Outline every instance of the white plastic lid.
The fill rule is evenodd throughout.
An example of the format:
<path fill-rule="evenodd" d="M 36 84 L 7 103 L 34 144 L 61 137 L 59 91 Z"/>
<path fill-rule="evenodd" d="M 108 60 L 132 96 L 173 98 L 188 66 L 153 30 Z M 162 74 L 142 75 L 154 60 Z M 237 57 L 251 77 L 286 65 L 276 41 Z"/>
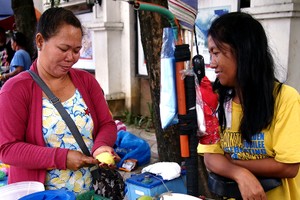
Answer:
<path fill-rule="evenodd" d="M 0 187 L 0 199 L 11 200 L 15 200 L 32 193 L 43 191 L 45 190 L 44 186 L 41 182 L 33 181 L 21 181 L 23 182 L 19 182 L 10 184 Z"/>

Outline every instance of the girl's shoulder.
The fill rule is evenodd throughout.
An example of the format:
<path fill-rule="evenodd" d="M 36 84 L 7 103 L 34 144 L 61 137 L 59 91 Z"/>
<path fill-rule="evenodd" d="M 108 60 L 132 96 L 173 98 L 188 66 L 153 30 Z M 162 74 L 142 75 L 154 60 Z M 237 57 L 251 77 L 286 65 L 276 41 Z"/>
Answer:
<path fill-rule="evenodd" d="M 282 84 L 280 89 L 278 93 L 277 94 L 276 100 L 276 104 L 281 105 L 287 105 L 296 104 L 300 104 L 300 97 L 299 93 L 295 88 L 291 86 L 286 84 Z"/>
<path fill-rule="evenodd" d="M 299 98 L 299 93 L 295 88 L 291 86 L 286 84 L 282 84 L 279 95 L 283 97 L 281 98 L 289 98 L 293 97 L 295 98 Z"/>

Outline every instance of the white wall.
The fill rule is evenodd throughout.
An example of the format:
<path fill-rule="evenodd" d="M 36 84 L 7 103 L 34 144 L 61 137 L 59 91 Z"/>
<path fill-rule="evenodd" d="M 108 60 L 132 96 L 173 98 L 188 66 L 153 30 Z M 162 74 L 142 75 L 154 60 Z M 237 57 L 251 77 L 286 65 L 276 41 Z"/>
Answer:
<path fill-rule="evenodd" d="M 296 88 L 299 93 L 300 89 L 300 69 L 299 65 L 300 61 L 300 45 L 299 41 L 300 37 L 300 0 L 251 0 L 251 7 L 242 10 L 251 14 L 262 23 L 267 33 L 271 48 L 273 50 L 275 62 L 276 62 L 277 76 L 280 81 L 286 81 L 286 83 Z"/>

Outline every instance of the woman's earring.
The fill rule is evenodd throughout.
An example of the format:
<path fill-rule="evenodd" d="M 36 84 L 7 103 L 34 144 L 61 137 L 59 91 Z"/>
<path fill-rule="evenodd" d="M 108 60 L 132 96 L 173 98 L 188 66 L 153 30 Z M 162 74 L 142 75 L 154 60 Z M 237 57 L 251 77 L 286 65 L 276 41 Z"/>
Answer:
<path fill-rule="evenodd" d="M 42 49 L 39 47 L 37 47 L 37 50 L 40 51 Z"/>

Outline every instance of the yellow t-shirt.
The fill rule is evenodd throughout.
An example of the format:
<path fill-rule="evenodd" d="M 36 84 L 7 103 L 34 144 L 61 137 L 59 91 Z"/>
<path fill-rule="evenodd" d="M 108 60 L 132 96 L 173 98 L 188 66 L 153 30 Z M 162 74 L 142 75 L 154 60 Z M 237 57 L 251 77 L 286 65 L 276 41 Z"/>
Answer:
<path fill-rule="evenodd" d="M 268 157 L 273 157 L 276 161 L 284 163 L 300 163 L 300 100 L 299 93 L 294 89 L 286 85 L 283 85 L 280 93 L 275 103 L 275 109 L 274 118 L 270 127 L 270 129 L 262 131 L 252 137 L 252 144 L 241 139 L 241 135 L 238 130 L 239 130 L 240 121 L 242 116 L 242 109 L 240 105 L 232 102 L 232 116 L 231 127 L 227 129 L 221 135 L 220 143 L 209 145 L 198 144 L 198 153 L 229 153 L 233 159 L 247 160 L 256 159 L 262 159 Z M 300 198 L 300 174 L 299 171 L 295 178 L 286 178 L 282 179 L 282 185 L 268 192 L 267 193 L 267 198 L 271 200 L 295 200 Z"/>

